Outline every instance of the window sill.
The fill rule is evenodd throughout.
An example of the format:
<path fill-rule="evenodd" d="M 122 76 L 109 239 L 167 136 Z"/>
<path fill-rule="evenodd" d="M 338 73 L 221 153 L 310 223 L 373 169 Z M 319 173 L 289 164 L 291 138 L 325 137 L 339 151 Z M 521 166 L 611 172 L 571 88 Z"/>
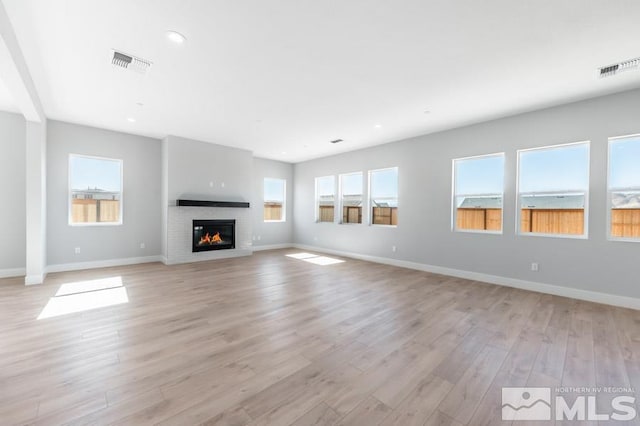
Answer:
<path fill-rule="evenodd" d="M 398 226 L 399 225 L 394 225 L 376 224 L 370 224 L 368 225 L 372 227 L 383 228 L 397 228 Z"/>
<path fill-rule="evenodd" d="M 264 220 L 264 223 L 284 223 L 287 221 L 285 220 Z"/>
<path fill-rule="evenodd" d="M 122 226 L 124 222 L 104 222 L 102 223 L 99 222 L 95 223 L 69 223 L 68 225 L 72 227 L 101 227 L 118 226 Z"/>
<path fill-rule="evenodd" d="M 458 233 L 478 234 L 499 235 L 503 235 L 503 231 L 483 230 L 463 229 L 454 229 L 453 232 Z"/>
<path fill-rule="evenodd" d="M 519 232 L 516 236 L 533 237 L 556 238 L 564 239 L 568 239 L 587 240 L 589 239 L 588 235 L 558 234 L 536 233 L 525 233 Z"/>
<path fill-rule="evenodd" d="M 623 242 L 636 243 L 640 243 L 640 238 L 626 237 L 613 237 L 609 236 L 608 239 L 608 241 L 615 242 Z"/>

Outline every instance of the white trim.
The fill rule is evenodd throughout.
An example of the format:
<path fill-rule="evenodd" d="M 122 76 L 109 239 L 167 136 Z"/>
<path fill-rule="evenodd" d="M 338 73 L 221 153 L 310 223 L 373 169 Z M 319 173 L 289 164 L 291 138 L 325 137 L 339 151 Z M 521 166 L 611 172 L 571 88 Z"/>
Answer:
<path fill-rule="evenodd" d="M 264 223 L 282 222 L 286 222 L 287 199 L 286 194 L 287 190 L 286 186 L 287 180 L 284 178 L 277 178 L 265 177 L 263 180 L 263 213 L 264 211 L 264 204 L 267 202 L 277 202 L 281 200 L 265 200 L 265 185 L 267 181 L 281 181 L 282 183 L 283 194 L 281 212 L 281 219 L 273 220 L 263 220 Z"/>
<path fill-rule="evenodd" d="M 591 140 L 585 140 L 576 142 L 516 150 L 516 193 L 515 236 L 522 236 L 526 235 L 535 237 L 546 236 L 551 236 L 559 238 L 589 239 L 590 196 L 591 190 Z M 547 151 L 580 145 L 586 145 L 587 149 L 587 188 L 583 190 L 549 191 L 527 192 L 520 192 L 521 164 L 521 154 L 525 152 L 538 151 Z M 580 194 L 584 194 L 583 234 L 578 236 L 571 234 L 533 233 L 523 232 L 521 228 L 522 204 L 521 200 L 522 196 L 529 196 L 537 194 L 554 194 L 552 193 L 562 194 L 575 193 Z"/>
<path fill-rule="evenodd" d="M 280 249 L 293 248 L 295 244 L 291 243 L 283 243 L 279 244 L 263 245 L 257 246 L 253 246 L 252 248 L 254 252 L 258 251 L 275 250 Z"/>
<path fill-rule="evenodd" d="M 191 253 L 196 256 L 185 258 L 183 257 L 176 260 L 167 261 L 166 265 L 172 265 L 194 263 L 199 262 L 210 261 L 247 256 L 251 256 L 254 251 L 250 248 L 244 248 L 240 249 L 219 250 Z M 162 262 L 162 256 L 158 256 L 158 261 Z M 210 257 L 211 255 L 215 255 L 215 257 Z"/>
<path fill-rule="evenodd" d="M 452 196 L 451 205 L 451 232 L 470 232 L 481 234 L 485 233 L 498 234 L 502 235 L 504 232 L 504 201 L 506 170 L 506 152 L 495 153 L 452 159 L 452 179 L 451 184 L 452 188 L 451 192 Z M 460 194 L 456 193 L 456 173 L 457 169 L 456 164 L 463 161 L 487 159 L 492 157 L 501 158 L 503 163 L 502 170 L 502 190 L 500 193 L 470 194 Z M 457 229 L 457 217 L 459 206 L 457 206 L 457 199 L 460 197 L 484 197 L 488 198 L 495 197 L 499 197 L 501 201 L 501 228 L 499 231 L 483 230 Z"/>
<path fill-rule="evenodd" d="M 26 272 L 26 268 L 12 268 L 10 269 L 0 269 L 0 278 L 7 278 L 25 276 Z"/>
<path fill-rule="evenodd" d="M 158 262 L 163 262 L 162 256 L 156 255 L 157 256 L 135 257 L 129 258 L 113 259 L 94 261 L 61 264 L 49 265 L 46 269 L 47 273 L 82 270 L 118 266 L 119 266 Z"/>
<path fill-rule="evenodd" d="M 640 134 L 632 134 L 634 135 L 621 136 L 608 138 L 607 145 L 607 199 L 606 218 L 607 240 L 613 242 L 640 242 L 640 238 L 628 237 L 616 237 L 612 235 L 612 211 L 613 207 L 612 202 L 612 192 L 634 192 L 638 190 L 638 187 L 626 188 L 614 188 L 610 187 L 611 179 L 611 154 L 613 143 L 622 142 L 640 137 Z"/>
<path fill-rule="evenodd" d="M 337 210 L 338 218 L 337 224 L 343 225 L 344 224 L 354 224 L 361 225 L 366 223 L 365 208 L 366 201 L 365 195 L 368 196 L 369 195 L 364 193 L 365 191 L 365 175 L 363 171 L 357 171 L 340 174 L 338 174 L 338 206 Z M 344 207 L 343 192 L 343 177 L 348 176 L 355 175 L 359 174 L 361 175 L 361 186 L 362 208 L 361 221 L 357 223 L 349 222 L 343 222 L 343 211 Z M 355 194 L 347 194 L 350 195 L 357 195 Z M 334 217 L 335 215 L 335 209 L 334 211 Z M 367 191 L 368 193 L 368 186 Z"/>
<path fill-rule="evenodd" d="M 105 226 L 119 226 L 123 225 L 124 219 L 123 221 L 124 187 L 124 160 L 115 158 L 103 157 L 90 155 L 70 153 L 68 159 L 68 169 L 67 173 L 68 183 L 68 225 L 74 227 Z M 120 164 L 120 189 L 119 193 L 120 197 L 119 202 L 119 221 L 115 222 L 84 222 L 74 223 L 72 214 L 73 204 L 71 166 L 73 157 L 115 162 Z"/>
<path fill-rule="evenodd" d="M 44 274 L 38 274 L 25 276 L 25 284 L 26 286 L 42 284 L 46 275 L 46 273 Z"/>
<path fill-rule="evenodd" d="M 325 221 L 324 222 L 320 222 L 320 216 L 319 209 L 320 207 L 319 202 L 318 185 L 318 181 L 321 179 L 331 178 L 333 182 L 333 191 L 331 195 L 333 196 L 334 217 L 331 223 L 335 223 L 336 209 L 337 211 L 336 204 L 337 193 L 336 182 L 337 180 L 335 175 L 329 175 L 325 176 L 315 177 L 314 181 L 315 187 L 315 222 L 318 223 L 330 223 Z"/>
<path fill-rule="evenodd" d="M 536 292 L 571 298 L 585 301 L 640 310 L 640 299 L 631 297 L 610 294 L 536 282 L 463 270 L 449 268 L 401 260 L 353 253 L 300 244 L 294 244 L 294 248 L 314 251 L 394 266 L 417 270 L 477 281 Z"/>

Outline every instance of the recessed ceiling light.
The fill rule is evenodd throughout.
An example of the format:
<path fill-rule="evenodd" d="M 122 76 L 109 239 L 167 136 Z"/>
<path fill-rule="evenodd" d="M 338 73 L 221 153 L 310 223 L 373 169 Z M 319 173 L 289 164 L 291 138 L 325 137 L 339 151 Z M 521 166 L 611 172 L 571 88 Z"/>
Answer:
<path fill-rule="evenodd" d="M 426 110 L 422 112 L 425 114 L 429 114 L 432 112 L 430 110 Z"/>
<path fill-rule="evenodd" d="M 182 44 L 186 41 L 186 37 L 182 34 L 176 31 L 170 30 L 166 32 L 166 34 L 167 38 L 171 41 L 177 44 Z"/>
<path fill-rule="evenodd" d="M 286 155 L 286 152 L 284 151 L 283 150 L 281 154 Z"/>
<path fill-rule="evenodd" d="M 136 105 L 140 107 L 142 107 L 145 105 L 141 102 L 136 102 Z"/>
<path fill-rule="evenodd" d="M 382 127 L 381 124 L 376 124 L 374 127 L 377 129 L 381 128 Z"/>
<path fill-rule="evenodd" d="M 130 118 L 127 118 L 127 121 L 131 123 L 137 122 L 136 121 L 136 119 L 132 117 L 128 117 Z"/>

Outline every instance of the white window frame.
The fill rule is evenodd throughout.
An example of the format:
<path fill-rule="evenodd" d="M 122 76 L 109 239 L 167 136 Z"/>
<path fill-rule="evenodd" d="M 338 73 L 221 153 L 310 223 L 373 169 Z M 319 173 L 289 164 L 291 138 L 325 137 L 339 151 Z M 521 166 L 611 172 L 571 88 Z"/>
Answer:
<path fill-rule="evenodd" d="M 75 227 L 91 227 L 95 226 L 99 227 L 110 226 L 119 226 L 123 225 L 124 188 L 124 163 L 123 159 L 119 159 L 81 154 L 70 153 L 68 159 L 68 225 Z M 120 185 L 119 222 L 88 222 L 74 223 L 72 220 L 72 215 L 73 191 L 71 179 L 71 162 L 73 157 L 118 162 L 120 165 Z"/>
<path fill-rule="evenodd" d="M 516 201 L 516 220 L 515 227 L 517 236 L 575 239 L 585 240 L 589 239 L 589 210 L 591 167 L 591 140 L 559 144 L 530 148 L 517 150 Z M 540 192 L 520 193 L 520 153 L 524 152 L 554 149 L 568 147 L 578 145 L 587 145 L 587 188 L 584 192 L 580 190 L 570 189 L 562 191 Z M 580 235 L 566 234 L 537 233 L 531 232 L 522 233 L 521 228 L 521 197 L 531 195 L 581 195 L 584 194 L 584 234 Z"/>
<path fill-rule="evenodd" d="M 499 152 L 497 153 L 485 154 L 452 159 L 452 200 L 451 205 L 452 209 L 451 222 L 451 232 L 470 233 L 485 234 L 502 235 L 504 232 L 504 194 L 506 170 L 506 156 L 505 152 Z M 503 174 L 502 191 L 501 193 L 473 194 L 456 194 L 456 162 L 459 161 L 479 159 L 499 156 L 503 157 Z M 502 200 L 501 217 L 501 231 L 488 230 L 466 229 L 457 229 L 457 214 L 456 197 L 465 197 L 463 196 L 490 197 L 500 196 Z"/>
<path fill-rule="evenodd" d="M 382 227 L 393 228 L 397 228 L 398 225 L 374 224 L 373 221 L 373 201 L 371 187 L 372 180 L 371 177 L 372 173 L 390 170 L 395 170 L 398 175 L 398 183 L 396 189 L 396 196 L 397 208 L 400 212 L 399 205 L 399 170 L 398 166 L 389 167 L 369 170 L 367 176 L 368 180 L 367 191 L 368 195 L 367 200 L 367 213 L 368 219 L 367 224 L 370 226 Z M 364 216 L 363 221 L 364 223 Z M 399 224 L 399 218 L 398 221 Z"/>
<path fill-rule="evenodd" d="M 348 225 L 361 225 L 365 224 L 367 219 L 365 210 L 366 198 L 367 194 L 365 194 L 365 184 L 364 180 L 365 174 L 363 171 L 357 171 L 353 172 L 343 173 L 338 175 L 339 197 L 338 222 L 339 224 Z M 357 175 L 358 173 L 361 177 L 362 183 L 361 187 L 362 189 L 362 219 L 360 223 L 343 222 L 343 211 L 344 207 L 343 198 L 343 177 L 346 176 Z"/>
<path fill-rule="evenodd" d="M 607 201 L 606 199 L 607 207 L 606 211 L 607 229 L 607 238 L 609 241 L 620 242 L 640 242 L 640 238 L 626 237 L 616 237 L 612 236 L 612 206 L 611 201 L 613 192 L 633 192 L 637 191 L 640 192 L 640 187 L 622 188 L 611 188 L 610 184 L 611 178 L 611 150 L 612 144 L 618 141 L 633 138 L 639 138 L 640 134 L 632 134 L 628 135 L 612 137 L 608 138 L 607 149 Z"/>
<path fill-rule="evenodd" d="M 283 190 L 282 211 L 282 215 L 281 219 L 275 220 L 264 220 L 263 218 L 264 223 L 281 223 L 286 222 L 287 198 L 286 196 L 287 192 L 287 180 L 284 178 L 265 177 L 263 180 L 262 193 L 263 191 L 263 202 L 262 206 L 263 212 L 263 217 L 264 219 L 264 210 L 265 206 L 264 205 L 268 200 L 265 199 L 265 187 L 264 185 L 267 180 L 275 180 L 283 182 Z"/>
<path fill-rule="evenodd" d="M 315 223 L 335 224 L 336 220 L 336 213 L 339 202 L 337 194 L 337 180 L 336 175 L 327 175 L 325 176 L 320 176 L 315 178 Z M 333 178 L 333 186 L 334 208 L 334 216 L 332 222 L 321 222 L 319 215 L 319 200 L 320 202 L 318 191 L 318 180 L 326 178 Z"/>

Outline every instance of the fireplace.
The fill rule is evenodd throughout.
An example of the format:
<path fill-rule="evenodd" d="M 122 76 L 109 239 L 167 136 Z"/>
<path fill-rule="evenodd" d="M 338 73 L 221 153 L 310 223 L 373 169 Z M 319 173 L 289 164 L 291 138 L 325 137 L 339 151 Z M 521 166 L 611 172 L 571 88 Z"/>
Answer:
<path fill-rule="evenodd" d="M 235 249 L 235 220 L 193 220 L 193 229 L 192 252 L 197 252 L 214 250 Z"/>

